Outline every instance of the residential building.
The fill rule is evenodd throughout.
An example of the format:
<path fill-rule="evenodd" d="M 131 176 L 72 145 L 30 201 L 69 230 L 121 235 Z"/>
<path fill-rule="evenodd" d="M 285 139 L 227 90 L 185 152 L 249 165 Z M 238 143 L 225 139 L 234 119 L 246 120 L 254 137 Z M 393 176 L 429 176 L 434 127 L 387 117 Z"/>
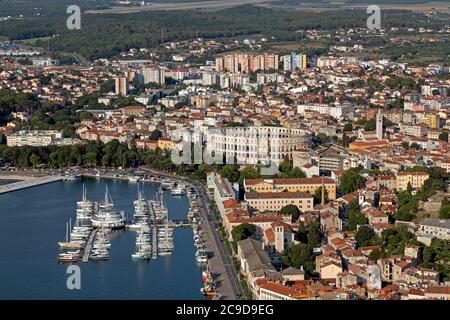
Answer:
<path fill-rule="evenodd" d="M 116 95 L 127 96 L 128 94 L 129 87 L 128 86 L 128 81 L 127 77 L 124 77 L 120 76 L 115 78 L 115 93 Z"/>
<path fill-rule="evenodd" d="M 443 219 L 425 218 L 419 222 L 419 226 L 418 233 L 421 234 L 430 235 L 439 239 L 446 240 L 450 240 L 450 219 Z"/>
<path fill-rule="evenodd" d="M 303 212 L 313 209 L 314 205 L 314 197 L 310 193 L 306 192 L 266 192 L 262 193 L 254 192 L 245 193 L 245 201 L 253 208 L 260 211 L 279 211 L 284 207 L 291 204 L 297 206 L 300 211 Z"/>
<path fill-rule="evenodd" d="M 403 191 L 407 190 L 409 184 L 414 190 L 421 189 L 425 182 L 429 177 L 428 173 L 424 172 L 398 172 L 396 175 L 396 189 L 399 191 Z"/>
<path fill-rule="evenodd" d="M 336 182 L 329 178 L 318 177 L 316 178 L 298 178 L 276 179 L 244 179 L 244 189 L 246 193 L 255 192 L 262 193 L 271 192 L 281 192 L 285 191 L 292 192 L 308 192 L 311 196 L 323 185 L 328 194 L 329 199 L 334 200 L 336 199 Z"/>

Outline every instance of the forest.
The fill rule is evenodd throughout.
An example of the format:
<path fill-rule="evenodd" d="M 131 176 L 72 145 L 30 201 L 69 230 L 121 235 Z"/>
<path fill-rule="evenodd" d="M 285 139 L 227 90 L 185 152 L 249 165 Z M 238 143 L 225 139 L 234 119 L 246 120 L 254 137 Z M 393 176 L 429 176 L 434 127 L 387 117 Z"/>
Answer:
<path fill-rule="evenodd" d="M 197 36 L 205 38 L 226 38 L 251 35 L 268 37 L 273 41 L 292 41 L 299 40 L 302 35 L 295 31 L 308 29 L 335 30 L 342 27 L 361 27 L 366 25 L 367 13 L 363 10 L 341 11 L 332 11 L 313 14 L 309 12 L 297 12 L 244 5 L 237 7 L 216 11 L 203 12 L 194 10 L 166 11 L 151 11 L 129 14 L 101 14 L 97 15 L 83 14 L 81 21 L 81 30 L 67 30 L 65 16 L 35 17 L 29 19 L 11 20 L 3 22 L 0 26 L 0 35 L 12 40 L 16 40 L 52 36 L 49 42 L 51 51 L 72 52 L 77 52 L 92 60 L 100 58 L 115 56 L 122 51 L 138 47 L 154 47 L 161 43 L 161 30 L 164 30 L 164 42 L 191 39 Z M 429 21 L 423 14 L 400 11 L 383 11 L 383 23 L 386 28 L 393 26 L 401 27 L 406 26 L 417 27 L 425 24 L 430 27 L 442 24 L 442 21 Z M 37 46 L 47 47 L 47 40 L 35 42 Z"/>

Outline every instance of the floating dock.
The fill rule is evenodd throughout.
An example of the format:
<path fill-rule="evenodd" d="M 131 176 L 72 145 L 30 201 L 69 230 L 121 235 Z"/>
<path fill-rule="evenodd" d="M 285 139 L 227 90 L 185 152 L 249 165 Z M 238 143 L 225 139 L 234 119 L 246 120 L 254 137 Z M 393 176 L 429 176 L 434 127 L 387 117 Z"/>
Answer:
<path fill-rule="evenodd" d="M 157 259 L 158 254 L 157 247 L 157 227 L 153 226 L 152 229 L 152 259 Z"/>
<path fill-rule="evenodd" d="M 86 263 L 87 262 L 89 261 L 90 253 L 91 252 L 93 243 L 97 230 L 93 230 L 86 245 L 84 253 L 82 260 L 82 262 Z"/>

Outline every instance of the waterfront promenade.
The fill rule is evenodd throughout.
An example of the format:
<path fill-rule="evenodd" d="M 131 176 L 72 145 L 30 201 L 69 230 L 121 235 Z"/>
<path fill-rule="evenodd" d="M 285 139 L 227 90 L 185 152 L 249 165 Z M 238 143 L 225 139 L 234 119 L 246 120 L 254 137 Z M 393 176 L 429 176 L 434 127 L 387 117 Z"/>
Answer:
<path fill-rule="evenodd" d="M 32 179 L 28 177 L 28 180 L 24 180 L 7 184 L 5 185 L 0 186 L 0 194 L 16 191 L 29 188 L 46 184 L 55 182 L 60 181 L 64 179 L 64 177 L 60 175 L 55 175 L 57 176 L 47 176 L 38 178 L 34 178 Z M 9 180 L 9 176 L 7 176 L 8 178 Z M 5 177 L 4 175 L 3 178 Z"/>
<path fill-rule="evenodd" d="M 185 178 L 154 170 L 140 167 L 140 169 L 154 175 L 162 176 L 181 181 L 193 187 L 199 196 L 200 207 L 202 216 L 202 228 L 206 233 L 205 245 L 208 252 L 212 252 L 213 256 L 208 261 L 217 284 L 217 288 L 219 292 L 225 300 L 233 300 L 242 299 L 243 295 L 238 278 L 233 268 L 232 262 L 226 251 L 223 243 L 218 236 L 218 231 L 215 230 L 215 224 L 209 210 L 210 203 L 209 195 L 202 186 L 199 186 L 190 182 Z"/>

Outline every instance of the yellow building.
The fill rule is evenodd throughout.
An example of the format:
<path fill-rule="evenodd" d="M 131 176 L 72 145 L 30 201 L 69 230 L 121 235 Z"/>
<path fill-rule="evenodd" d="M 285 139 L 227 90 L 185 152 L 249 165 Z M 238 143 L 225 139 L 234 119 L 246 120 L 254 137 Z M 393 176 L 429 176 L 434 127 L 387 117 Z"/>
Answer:
<path fill-rule="evenodd" d="M 424 172 L 399 172 L 396 176 L 396 188 L 398 191 L 402 191 L 407 190 L 408 186 L 409 182 L 410 183 L 413 189 L 421 189 L 424 184 L 424 183 L 429 177 L 428 173 Z"/>
<path fill-rule="evenodd" d="M 160 138 L 158 141 L 158 148 L 159 148 L 163 150 L 172 150 L 174 147 L 176 143 L 169 138 Z"/>
<path fill-rule="evenodd" d="M 441 131 L 434 130 L 436 131 L 428 131 L 427 136 L 427 138 L 433 140 L 438 140 L 439 138 L 440 133 L 441 135 Z"/>
<path fill-rule="evenodd" d="M 287 179 L 244 179 L 244 189 L 246 193 L 255 192 L 261 193 L 274 192 L 281 192 L 285 191 L 292 192 L 307 192 L 312 196 L 323 184 L 325 189 L 328 193 L 329 200 L 336 200 L 336 183 L 333 179 L 327 178 L 289 178 Z"/>
<path fill-rule="evenodd" d="M 440 126 L 440 118 L 438 114 L 427 114 L 422 120 L 422 122 L 426 124 L 427 126 L 431 128 L 438 129 Z"/>
<path fill-rule="evenodd" d="M 300 211 L 303 212 L 313 210 L 314 204 L 314 199 L 312 195 L 306 192 L 268 192 L 262 193 L 254 192 L 250 192 L 245 194 L 245 201 L 253 208 L 263 212 L 266 211 L 279 211 L 284 207 L 291 204 L 297 206 Z"/>

